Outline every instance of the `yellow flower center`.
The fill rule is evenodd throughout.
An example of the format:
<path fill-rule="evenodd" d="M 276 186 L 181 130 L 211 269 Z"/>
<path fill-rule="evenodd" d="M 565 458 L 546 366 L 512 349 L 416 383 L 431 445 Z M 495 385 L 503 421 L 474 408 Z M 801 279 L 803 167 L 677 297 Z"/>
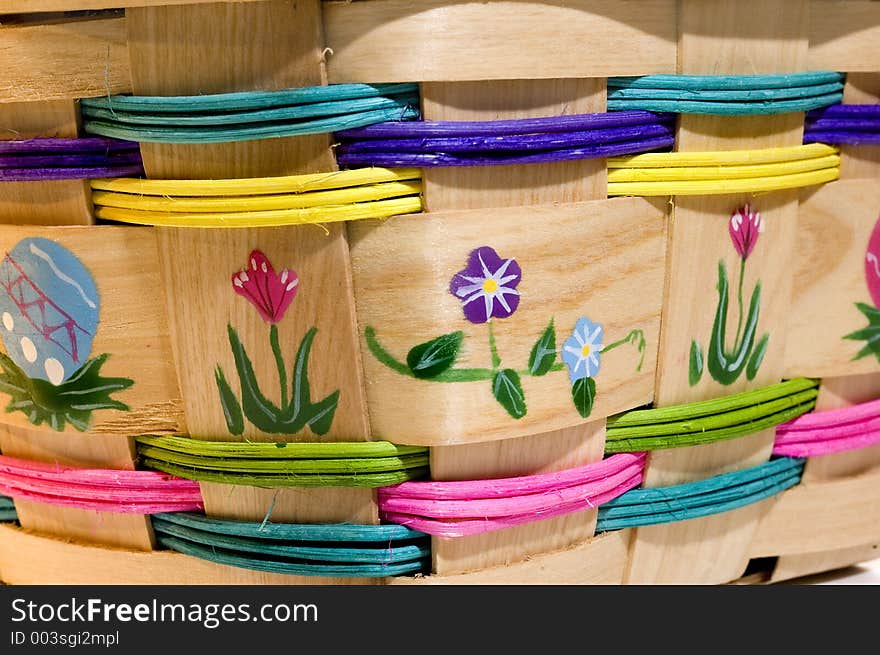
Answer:
<path fill-rule="evenodd" d="M 589 356 L 589 355 L 591 351 L 590 345 L 584 345 L 582 348 L 582 355 L 585 357 Z"/>
<path fill-rule="evenodd" d="M 496 280 L 489 278 L 491 279 L 486 279 L 483 283 L 482 287 L 485 292 L 490 293 L 494 293 L 498 288 L 498 284 Z"/>

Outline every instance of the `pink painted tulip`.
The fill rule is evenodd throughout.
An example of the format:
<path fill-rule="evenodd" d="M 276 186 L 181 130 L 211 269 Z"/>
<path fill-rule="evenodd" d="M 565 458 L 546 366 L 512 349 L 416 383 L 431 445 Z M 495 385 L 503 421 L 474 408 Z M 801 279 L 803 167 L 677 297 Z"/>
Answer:
<path fill-rule="evenodd" d="M 868 243 L 865 259 L 865 276 L 868 289 L 875 307 L 880 308 L 880 217 L 878 217 Z"/>
<path fill-rule="evenodd" d="M 747 203 L 732 213 L 729 223 L 729 232 L 731 240 L 740 257 L 744 260 L 750 256 L 757 242 L 759 234 L 764 231 L 764 225 L 759 212 L 752 209 L 751 205 Z"/>
<path fill-rule="evenodd" d="M 272 324 L 279 323 L 298 290 L 299 281 L 296 272 L 285 268 L 277 274 L 266 256 L 257 249 L 250 254 L 248 267 L 232 276 L 233 290 L 251 302 L 265 321 Z"/>

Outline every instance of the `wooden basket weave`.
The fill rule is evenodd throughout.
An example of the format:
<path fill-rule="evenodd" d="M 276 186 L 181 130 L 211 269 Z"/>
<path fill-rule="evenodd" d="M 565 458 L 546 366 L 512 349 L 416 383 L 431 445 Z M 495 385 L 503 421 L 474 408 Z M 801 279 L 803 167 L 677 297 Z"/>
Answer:
<path fill-rule="evenodd" d="M 871 559 L 880 543 L 880 445 L 872 437 L 870 402 L 880 398 L 880 349 L 874 347 L 880 287 L 872 278 L 880 204 L 880 145 L 804 146 L 805 111 L 767 111 L 695 113 L 673 109 L 674 154 L 497 165 L 433 167 L 378 175 L 417 207 L 343 222 L 318 209 L 309 224 L 214 228 L 123 225 L 107 208 L 124 193 L 153 195 L 158 208 L 188 195 L 122 181 L 0 181 L 0 282 L 15 310 L 2 303 L 5 351 L 20 367 L 44 356 L 14 325 L 41 310 L 46 344 L 81 330 L 105 380 L 121 380 L 101 407 L 38 421 L 27 403 L 61 388 L 58 357 L 27 396 L 4 363 L 0 393 L 11 398 L 0 420 L 0 450 L 6 460 L 105 470 L 153 468 L 199 480 L 205 514 L 218 520 L 311 526 L 403 524 L 425 531 L 422 573 L 392 576 L 300 575 L 206 560 L 175 547 L 167 520 L 136 512 L 100 511 L 11 492 L 17 522 L 0 524 L 0 581 L 11 584 L 325 584 L 710 583 L 782 580 Z M 880 2 L 861 0 L 498 0 L 245 1 L 161 0 L 0 0 L 0 140 L 84 137 L 85 98 L 200 95 L 350 84 L 417 83 L 423 121 L 491 121 L 606 113 L 621 96 L 619 79 L 640 76 L 763 76 L 826 70 L 844 74 L 843 105 L 880 104 Z M 320 133 L 219 143 L 139 143 L 146 179 L 204 181 L 335 173 L 348 146 Z M 387 478 L 363 476 L 370 463 L 341 464 L 340 482 L 279 476 L 270 484 L 233 484 L 160 459 L 173 434 L 210 444 L 259 444 L 326 443 L 333 453 L 364 462 L 358 442 L 383 441 L 374 452 L 401 464 Z M 558 486 L 528 493 L 539 480 L 557 480 L 620 453 L 639 452 L 640 425 L 671 422 L 670 414 L 632 412 L 686 406 L 669 443 L 643 446 L 649 455 L 638 460 L 642 492 L 599 501 L 568 499 Z M 413 510 L 424 483 L 389 484 L 406 478 L 475 482 L 523 477 L 520 502 L 543 508 L 524 518 L 447 515 Z M 783 436 L 823 419 L 831 439 L 846 433 L 859 411 L 859 443 L 795 463 L 749 496 L 742 481 L 786 453 Z M 35 270 L 6 263 L 71 256 L 100 297 L 100 317 L 62 310 L 89 286 L 41 292 Z M 256 420 L 244 401 L 241 351 L 253 365 L 253 381 L 271 401 L 289 370 L 291 418 Z M 258 310 L 246 288 L 263 264 L 273 267 L 292 302 Z M 680 514 L 671 497 L 687 484 L 696 494 L 717 485 L 716 510 Z M 693 183 L 702 153 L 750 151 L 706 160 L 718 173 L 700 186 L 663 187 L 657 175 Z M 616 522 L 637 499 L 668 517 L 657 524 Z M 772 398 L 738 395 L 806 377 Z M 507 284 L 512 308 L 481 296 Z M 775 166 L 759 188 L 761 156 Z M 13 486 L 1 464 L 0 492 Z M 56 311 L 71 322 L 59 334 Z M 703 414 L 694 403 L 716 399 Z M 13 516 L 0 498 L 0 518 Z"/>

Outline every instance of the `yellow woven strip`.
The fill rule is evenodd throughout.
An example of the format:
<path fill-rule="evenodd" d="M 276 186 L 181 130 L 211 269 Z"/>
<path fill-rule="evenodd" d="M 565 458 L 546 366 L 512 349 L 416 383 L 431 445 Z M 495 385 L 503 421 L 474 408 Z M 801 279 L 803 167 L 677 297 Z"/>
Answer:
<path fill-rule="evenodd" d="M 422 186 L 419 181 L 395 182 L 300 194 L 283 194 L 237 197 L 180 197 L 145 196 L 99 191 L 93 192 L 92 199 L 95 206 L 122 208 L 144 211 L 175 213 L 221 213 L 274 210 L 344 205 L 420 194 Z"/>
<path fill-rule="evenodd" d="M 416 196 L 347 205 L 296 209 L 223 213 L 175 213 L 142 211 L 120 208 L 96 207 L 95 214 L 98 218 L 136 224 L 173 227 L 228 228 L 233 227 L 270 227 L 301 224 L 309 224 L 368 219 L 380 219 L 402 214 L 419 213 L 422 209 L 421 197 Z"/>
<path fill-rule="evenodd" d="M 608 184 L 608 196 L 658 196 L 681 195 L 711 195 L 735 193 L 756 193 L 808 186 L 833 181 L 839 177 L 839 168 L 838 167 L 802 173 L 755 178 L 737 179 L 654 182 L 621 182 Z"/>
<path fill-rule="evenodd" d="M 772 148 L 757 150 L 749 150 L 698 152 L 649 153 L 625 157 L 608 158 L 608 169 L 631 168 L 661 168 L 695 166 L 731 166 L 751 164 L 767 164 L 817 158 L 839 153 L 838 149 L 824 144 L 815 143 L 807 145 L 779 148 Z"/>
<path fill-rule="evenodd" d="M 824 157 L 778 163 L 730 166 L 718 166 L 653 168 L 639 169 L 621 168 L 608 171 L 608 183 L 639 182 L 687 181 L 694 180 L 721 180 L 750 179 L 802 173 L 838 167 L 840 163 L 840 155 L 828 155 Z"/>
<path fill-rule="evenodd" d="M 400 181 L 421 179 L 421 170 L 416 168 L 402 169 L 364 168 L 355 170 L 280 177 L 216 180 L 151 180 L 124 178 L 91 180 L 91 189 L 122 193 L 167 196 L 236 196 L 307 192 Z"/>

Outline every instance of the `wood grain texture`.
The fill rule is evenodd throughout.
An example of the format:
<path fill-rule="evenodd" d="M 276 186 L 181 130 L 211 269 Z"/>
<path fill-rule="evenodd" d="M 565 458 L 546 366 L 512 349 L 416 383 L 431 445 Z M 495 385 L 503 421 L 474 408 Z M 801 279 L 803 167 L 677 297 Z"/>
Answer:
<path fill-rule="evenodd" d="M 319 0 L 274 0 L 260 3 L 220 3 L 131 9 L 127 12 L 132 88 L 135 95 L 183 95 L 255 90 L 272 90 L 325 84 L 326 80 L 322 59 L 321 4 Z M 336 170 L 328 135 L 310 135 L 275 139 L 215 144 L 143 144 L 141 149 L 148 177 L 185 179 L 256 177 Z"/>
<path fill-rule="evenodd" d="M 269 520 L 274 523 L 337 523 L 378 524 L 378 510 L 372 489 L 331 488 L 291 488 L 271 489 L 202 482 L 201 487 L 206 513 L 212 517 L 243 521 L 263 521 L 269 514 Z"/>
<path fill-rule="evenodd" d="M 158 228 L 158 232 L 175 360 L 186 364 L 177 367 L 190 432 L 197 439 L 238 441 L 362 441 L 369 437 L 346 242 L 340 229 L 331 229 L 328 235 L 318 225 L 280 228 L 225 230 Z M 227 330 L 229 324 L 236 330 L 253 364 L 261 391 L 278 405 L 279 378 L 269 339 L 269 326 L 247 300 L 233 292 L 231 275 L 249 266 L 249 256 L 253 249 L 262 250 L 278 272 L 287 267 L 299 275 L 299 291 L 278 326 L 281 348 L 289 369 L 305 332 L 317 326 L 308 367 L 313 402 L 339 390 L 340 396 L 332 426 L 323 438 L 304 430 L 295 435 L 263 433 L 247 421 L 242 437 L 229 434 L 214 377 L 215 366 L 221 366 L 234 393 L 240 390 Z"/>
<path fill-rule="evenodd" d="M 0 425 L 0 452 L 12 457 L 67 466 L 132 470 L 135 466 L 134 440 L 126 436 L 73 433 L 61 435 L 37 428 Z M 144 516 L 103 512 L 15 500 L 19 522 L 24 528 L 60 537 L 72 538 L 83 542 L 109 545 L 140 550 L 152 550 L 153 533 L 148 519 Z"/>
<path fill-rule="evenodd" d="M 841 147 L 841 179 L 864 179 L 877 180 L 880 176 L 880 146 L 864 145 L 857 146 L 847 145 Z M 880 103 L 880 73 L 847 73 L 843 102 L 849 104 L 875 104 Z"/>
<path fill-rule="evenodd" d="M 57 242 L 76 255 L 95 280 L 101 299 L 99 328 L 92 344 L 91 354 L 110 353 L 101 371 L 105 377 L 127 377 L 135 381 L 132 387 L 114 394 L 115 398 L 129 405 L 130 411 L 98 410 L 92 416 L 89 433 L 121 436 L 147 433 L 170 434 L 185 430 L 179 393 L 174 370 L 160 274 L 155 232 L 147 228 L 89 227 L 66 227 L 62 229 L 49 227 L 1 226 L 0 231 L 0 252 L 7 252 L 24 237 L 43 237 Z M 0 423 L 28 428 L 32 427 L 23 413 L 17 412 L 0 414 Z M 77 434 L 69 425 L 64 433 Z"/>
<path fill-rule="evenodd" d="M 786 341 L 785 370 L 786 377 L 803 375 L 819 377 L 863 374 L 880 370 L 877 358 L 872 356 L 852 360 L 866 342 L 842 339 L 846 335 L 867 325 L 867 320 L 854 304 L 858 302 L 872 304 L 865 278 L 865 257 L 870 235 L 880 213 L 880 187 L 863 180 L 841 180 L 804 194 L 799 210 L 794 255 L 791 259 L 793 284 L 791 310 L 788 321 Z"/>
<path fill-rule="evenodd" d="M 771 582 L 780 582 L 818 573 L 834 570 L 877 558 L 880 554 L 880 542 L 836 550 L 783 556 L 779 557 L 770 577 Z"/>
<path fill-rule="evenodd" d="M 109 9 L 132 7 L 161 6 L 169 4 L 169 0 L 2 0 L 0 7 L 0 15 L 31 12 L 75 11 Z M 174 0 L 174 5 L 200 4 L 215 3 L 219 0 Z M 236 3 L 264 1 L 262 0 L 228 0 Z"/>
<path fill-rule="evenodd" d="M 453 0 L 376 0 L 368 2 L 325 2 L 324 23 L 328 47 L 334 52 L 327 58 L 330 83 L 349 82 L 446 81 L 606 77 L 610 75 L 634 75 L 675 72 L 675 2 L 671 0 L 587 0 L 505 1 L 482 3 Z M 619 47 L 631 43 L 638 47 Z M 591 52 L 601 56 L 583 56 Z"/>
<path fill-rule="evenodd" d="M 791 294 L 791 272 L 787 264 L 792 255 L 798 217 L 797 192 L 785 191 L 757 196 L 743 195 L 676 197 L 668 248 L 668 267 L 655 404 L 665 406 L 726 395 L 778 382 L 782 377 L 786 330 Z M 685 74 L 764 74 L 805 70 L 809 7 L 807 0 L 725 2 L 721 0 L 682 0 L 679 4 L 678 72 Z M 716 516 L 636 530 L 627 578 L 630 583 L 715 583 L 740 577 L 748 562 L 747 550 L 766 502 Z M 730 213 L 749 201 L 761 214 L 766 227 L 746 265 L 744 289 L 750 293 L 759 279 L 762 289 L 758 335 L 770 333 L 769 348 L 753 381 L 744 376 L 726 387 L 714 381 L 706 370 L 700 383 L 689 386 L 689 350 L 694 338 L 706 353 L 718 298 L 716 287 L 718 260 L 726 264 L 732 290 L 738 282 L 740 261 L 727 233 Z M 802 138 L 802 113 L 783 116 L 724 117 L 681 115 L 676 141 L 678 151 L 749 149 L 799 145 Z M 715 473 L 751 467 L 769 459 L 775 431 L 769 430 L 741 439 L 701 446 L 652 452 L 646 470 L 645 486 L 659 486 L 708 477 Z M 729 303 L 727 334 L 736 334 L 735 302 Z"/>
<path fill-rule="evenodd" d="M 880 444 L 865 448 L 809 458 L 804 469 L 803 481 L 808 482 L 857 476 L 880 468 Z M 826 411 L 880 399 L 880 373 L 857 375 L 833 378 L 823 378 L 816 404 L 816 411 Z"/>
<path fill-rule="evenodd" d="M 122 18 L 94 19 L 42 25 L 0 26 L 0 68 L 3 72 L 0 82 L 0 103 L 83 98 L 131 91 L 125 23 Z"/>
<path fill-rule="evenodd" d="M 537 555 L 524 561 L 467 573 L 451 575 L 439 575 L 389 578 L 387 583 L 395 585 L 585 585 L 618 585 L 622 582 L 631 530 L 622 530 L 602 534 L 571 548 Z"/>
<path fill-rule="evenodd" d="M 605 198 L 607 171 L 603 159 L 531 165 L 426 168 L 423 174 L 426 211 L 530 205 L 557 202 L 573 202 Z M 425 120 L 453 120 L 458 121 L 515 119 L 599 112 L 605 111 L 605 84 L 599 79 L 550 79 L 527 81 L 495 81 L 448 83 L 426 83 L 421 86 L 422 112 Z"/>
<path fill-rule="evenodd" d="M 833 70 L 859 72 L 863 71 L 874 72 L 880 70 L 880 53 L 876 46 L 880 37 L 880 6 L 877 2 L 868 0 L 810 0 L 810 20 L 809 51 L 807 61 L 808 68 L 814 70 Z"/>
<path fill-rule="evenodd" d="M 515 258 L 523 270 L 520 307 L 511 318 L 493 321 L 502 367 L 527 368 L 530 350 L 553 317 L 559 343 L 567 337 L 579 316 L 603 323 L 605 343 L 625 337 L 632 329 L 643 329 L 648 344 L 641 373 L 637 373 L 638 355 L 633 346 L 625 346 L 603 356 L 601 374 L 596 378 L 597 396 L 591 421 L 650 401 L 663 273 L 665 216 L 644 199 L 623 199 L 490 210 L 449 211 L 351 224 L 350 229 L 358 318 L 362 330 L 373 327 L 379 340 L 396 358 L 404 358 L 411 347 L 440 335 L 461 329 L 465 335 L 457 367 L 487 367 L 490 363 L 486 324 L 474 325 L 464 320 L 460 301 L 449 292 L 449 280 L 464 267 L 471 250 L 489 244 L 503 257 Z M 399 374 L 379 363 L 363 346 L 373 434 L 400 443 L 437 446 L 496 440 L 550 431 L 584 423 L 572 404 L 570 383 L 565 370 L 538 377 L 522 376 L 528 414 L 517 421 L 493 399 L 490 381 L 447 384 L 413 379 Z"/>
<path fill-rule="evenodd" d="M 85 180 L 58 180 L 37 182 L 3 182 L 0 186 L 0 223 L 53 225 L 74 224 L 89 224 L 93 222 L 90 188 Z M 44 137 L 73 138 L 78 136 L 79 112 L 76 104 L 68 99 L 42 102 L 0 103 L 0 140 L 17 140 Z"/>
<path fill-rule="evenodd" d="M 880 503 L 877 498 L 880 487 L 880 472 L 875 470 L 869 473 L 837 480 L 801 484 L 786 491 L 775 499 L 771 508 L 762 519 L 749 549 L 750 557 L 780 556 L 842 549 L 880 542 Z"/>
<path fill-rule="evenodd" d="M 170 551 L 143 552 L 105 547 L 98 547 L 42 535 L 5 524 L 0 526 L 0 580 L 6 584 L 19 585 L 286 585 L 326 585 L 377 584 L 376 579 L 308 577 L 265 573 L 221 565 Z"/>

